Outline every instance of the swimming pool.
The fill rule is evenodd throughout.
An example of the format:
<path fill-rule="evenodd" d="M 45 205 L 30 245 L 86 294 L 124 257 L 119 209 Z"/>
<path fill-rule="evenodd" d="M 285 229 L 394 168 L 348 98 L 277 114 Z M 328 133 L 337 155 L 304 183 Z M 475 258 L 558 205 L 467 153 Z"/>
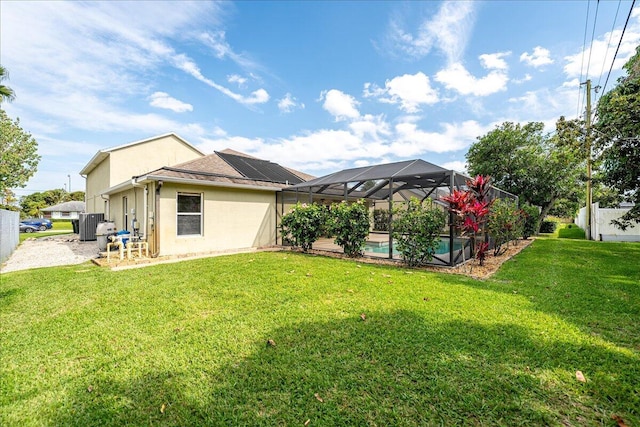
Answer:
<path fill-rule="evenodd" d="M 384 254 L 389 254 L 389 242 L 366 242 L 364 249 L 365 252 Z M 441 255 L 450 253 L 450 243 L 449 238 L 441 238 L 441 240 L 438 248 L 436 249 L 435 254 Z M 463 241 L 459 239 L 454 239 L 454 251 L 461 250 L 463 243 Z M 393 256 L 400 255 L 401 254 L 394 247 L 393 252 Z"/>

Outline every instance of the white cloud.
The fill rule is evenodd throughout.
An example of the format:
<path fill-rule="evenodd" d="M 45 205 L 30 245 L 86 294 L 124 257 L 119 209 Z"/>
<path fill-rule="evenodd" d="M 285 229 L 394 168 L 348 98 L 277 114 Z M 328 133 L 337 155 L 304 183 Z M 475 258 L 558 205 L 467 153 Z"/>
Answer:
<path fill-rule="evenodd" d="M 503 58 L 511 55 L 511 52 L 498 52 L 500 53 L 487 54 L 483 54 L 479 56 L 480 61 L 484 68 L 491 70 L 507 70 L 508 66 L 506 62 Z"/>
<path fill-rule="evenodd" d="M 477 136 L 481 136 L 487 132 L 488 128 L 481 125 L 478 122 L 471 120 L 460 123 L 445 123 L 441 124 L 442 132 L 430 132 L 419 129 L 416 123 L 411 120 L 399 123 L 395 127 L 396 135 L 396 139 L 392 144 L 392 148 L 393 152 L 402 157 L 407 157 L 417 155 L 428 151 L 439 153 L 464 149 L 471 145 L 475 141 Z"/>
<path fill-rule="evenodd" d="M 304 103 L 297 102 L 299 101 L 289 93 L 287 93 L 282 99 L 278 100 L 277 104 L 280 111 L 284 113 L 290 113 L 296 108 L 304 109 L 305 107 Z"/>
<path fill-rule="evenodd" d="M 365 82 L 363 96 L 368 97 L 376 97 L 382 102 L 396 104 L 400 104 L 400 108 L 409 113 L 414 113 L 420 111 L 420 105 L 430 105 L 436 103 L 439 99 L 437 91 L 431 86 L 429 77 L 420 71 L 414 75 L 405 74 L 394 78 L 385 82 L 385 88 L 380 88 L 373 84 Z"/>
<path fill-rule="evenodd" d="M 336 89 L 332 89 L 321 94 L 321 99 L 324 99 L 323 108 L 335 117 L 336 121 L 339 121 L 347 119 L 354 119 L 359 118 L 360 114 L 357 108 L 358 102 L 355 98 Z"/>
<path fill-rule="evenodd" d="M 192 111 L 193 109 L 192 105 L 183 102 L 172 97 L 168 94 L 164 92 L 155 92 L 149 97 L 150 101 L 150 105 L 158 108 L 167 109 L 171 110 L 178 113 Z"/>
<path fill-rule="evenodd" d="M 526 52 L 522 53 L 520 57 L 520 61 L 530 66 L 537 68 L 547 65 L 551 64 L 554 62 L 550 55 L 550 51 L 547 49 L 540 46 L 536 46 L 531 54 Z"/>
<path fill-rule="evenodd" d="M 266 103 L 270 98 L 268 92 L 262 88 L 255 91 L 251 92 L 250 96 L 245 96 L 238 94 L 206 77 L 202 74 L 198 66 L 190 58 L 183 54 L 174 55 L 174 65 L 178 68 L 186 72 L 206 84 L 216 89 L 227 96 L 244 105 L 250 105 Z"/>
<path fill-rule="evenodd" d="M 455 2 L 443 2 L 438 12 L 432 17 L 423 22 L 415 36 L 408 33 L 402 29 L 402 24 L 397 20 L 392 20 L 388 32 L 388 37 L 395 47 L 416 58 L 425 57 L 434 46 L 443 53 L 449 62 L 458 61 L 462 57 L 472 30 L 475 17 L 475 3 L 470 1 L 457 1 Z"/>
<path fill-rule="evenodd" d="M 355 120 L 348 125 L 348 126 L 352 133 L 365 142 L 370 141 L 379 141 L 388 136 L 391 135 L 389 124 L 385 121 L 383 115 L 375 116 L 367 114 L 359 120 Z"/>
<path fill-rule="evenodd" d="M 239 75 L 235 74 L 234 74 L 227 76 L 227 81 L 230 83 L 235 83 L 240 87 L 245 87 L 246 83 L 247 83 L 248 79 Z"/>
<path fill-rule="evenodd" d="M 568 116 L 576 114 L 576 109 L 579 93 L 574 86 L 567 86 L 550 89 L 546 88 L 533 91 L 527 91 L 523 96 L 509 98 L 508 102 L 510 103 L 511 107 L 508 111 L 509 121 L 521 122 L 537 121 L 544 122 L 547 129 L 552 130 L 558 117 L 563 116 Z"/>
<path fill-rule="evenodd" d="M 219 30 L 217 31 L 209 31 L 201 33 L 198 38 L 205 46 L 211 48 L 216 58 L 221 59 L 229 58 L 239 66 L 246 70 L 250 70 L 260 68 L 259 64 L 244 55 L 236 53 L 229 44 L 226 39 L 225 31 Z"/>
<path fill-rule="evenodd" d="M 440 166 L 446 169 L 451 170 L 465 174 L 467 173 L 467 166 L 466 162 L 460 161 L 449 161 L 451 162 L 446 162 Z"/>
<path fill-rule="evenodd" d="M 206 152 L 223 149 L 229 147 L 263 159 L 268 159 L 309 173 L 333 171 L 354 165 L 368 165 L 421 156 L 427 153 L 440 153 L 456 151 L 466 148 L 474 142 L 477 136 L 485 134 L 493 125 L 484 126 L 474 121 L 467 121 L 459 123 L 441 123 L 439 131 L 426 131 L 419 128 L 420 116 L 404 116 L 393 128 L 380 116 L 366 115 L 349 123 L 345 129 L 321 129 L 313 131 L 307 131 L 284 138 L 265 139 L 230 136 L 219 128 L 219 137 L 209 138 L 202 138 L 203 143 L 197 147 Z M 456 170 L 462 169 L 456 166 Z"/>
<path fill-rule="evenodd" d="M 581 84 L 578 78 L 574 78 L 573 80 L 567 81 L 562 84 L 562 87 L 573 88 L 578 88 L 580 85 Z"/>
<path fill-rule="evenodd" d="M 512 82 L 516 84 L 521 84 L 528 81 L 532 80 L 532 76 L 530 74 L 526 73 L 521 79 L 511 79 L 511 83 Z"/>
<path fill-rule="evenodd" d="M 564 71 L 567 77 L 580 77 L 584 78 L 587 70 L 589 71 L 587 78 L 600 74 L 602 69 L 606 74 L 611 66 L 612 60 L 622 33 L 621 29 L 617 29 L 612 32 L 608 32 L 597 38 L 593 42 L 591 46 L 587 47 L 584 51 L 580 51 L 573 55 L 565 56 L 565 62 Z M 617 71 L 621 70 L 623 65 L 635 54 L 635 49 L 640 43 L 640 9 L 635 8 L 621 44 L 613 66 L 613 71 Z"/>
<path fill-rule="evenodd" d="M 506 90 L 507 86 L 508 78 L 507 74 L 502 70 L 493 70 L 480 79 L 474 76 L 460 63 L 455 63 L 438 72 L 435 77 L 435 80 L 441 83 L 448 89 L 452 89 L 463 95 L 468 95 L 485 96 L 502 91 Z"/>

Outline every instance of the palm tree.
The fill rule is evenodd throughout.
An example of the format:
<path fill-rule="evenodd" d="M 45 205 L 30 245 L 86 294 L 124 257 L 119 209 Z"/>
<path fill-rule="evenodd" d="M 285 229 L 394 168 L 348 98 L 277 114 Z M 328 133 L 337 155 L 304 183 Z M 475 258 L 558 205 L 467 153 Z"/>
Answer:
<path fill-rule="evenodd" d="M 10 87 L 0 84 L 0 103 L 4 101 L 11 101 L 15 99 L 15 93 Z M 4 67 L 0 66 L 0 82 L 8 78 L 8 71 Z"/>

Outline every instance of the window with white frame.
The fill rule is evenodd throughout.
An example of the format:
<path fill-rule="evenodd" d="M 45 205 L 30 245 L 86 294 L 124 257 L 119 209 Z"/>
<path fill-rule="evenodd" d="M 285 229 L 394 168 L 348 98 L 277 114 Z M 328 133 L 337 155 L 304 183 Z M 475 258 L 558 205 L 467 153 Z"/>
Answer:
<path fill-rule="evenodd" d="M 202 210 L 202 194 L 184 193 L 178 193 L 177 198 L 177 235 L 179 236 L 202 235 L 202 219 L 203 215 Z"/>

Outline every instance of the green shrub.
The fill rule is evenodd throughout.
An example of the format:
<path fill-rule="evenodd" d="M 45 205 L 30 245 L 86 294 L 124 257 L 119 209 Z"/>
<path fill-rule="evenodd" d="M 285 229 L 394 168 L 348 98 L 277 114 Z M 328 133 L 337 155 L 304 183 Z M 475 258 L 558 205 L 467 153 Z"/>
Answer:
<path fill-rule="evenodd" d="M 553 221 L 544 220 L 541 225 L 540 230 L 541 233 L 554 233 L 556 229 L 557 225 L 557 223 Z"/>
<path fill-rule="evenodd" d="M 406 209 L 394 211 L 393 230 L 392 234 L 395 241 L 395 246 L 402 255 L 403 261 L 410 266 L 417 266 L 431 260 L 440 243 L 440 235 L 446 223 L 447 214 L 442 210 L 434 205 L 430 198 L 427 203 L 422 203 L 416 198 L 411 198 Z"/>
<path fill-rule="evenodd" d="M 494 255 L 497 256 L 505 252 L 510 241 L 515 240 L 523 234 L 524 224 L 524 218 L 520 211 L 517 207 L 516 202 L 510 199 L 495 199 L 491 206 L 487 224 L 489 233 L 494 238 Z"/>
<path fill-rule="evenodd" d="M 373 214 L 373 229 L 377 231 L 388 231 L 389 227 L 389 210 L 385 209 L 374 209 Z"/>
<path fill-rule="evenodd" d="M 315 204 L 302 204 L 298 202 L 291 211 L 283 216 L 281 222 L 281 227 L 283 239 L 289 240 L 294 246 L 301 247 L 305 252 L 311 249 L 313 243 L 322 235 L 327 216 L 325 207 Z"/>
<path fill-rule="evenodd" d="M 539 210 L 537 207 L 526 204 L 521 207 L 522 214 L 524 218 L 524 221 L 522 233 L 522 238 L 527 239 L 531 236 L 537 234 L 537 225 L 539 217 Z"/>
<path fill-rule="evenodd" d="M 358 200 L 357 202 L 351 203 L 344 202 L 333 204 L 331 208 L 330 230 L 332 235 L 335 236 L 334 242 L 338 245 L 342 247 L 345 254 L 351 257 L 361 256 L 370 228 L 370 223 L 369 212 L 367 206 L 363 200 Z"/>

